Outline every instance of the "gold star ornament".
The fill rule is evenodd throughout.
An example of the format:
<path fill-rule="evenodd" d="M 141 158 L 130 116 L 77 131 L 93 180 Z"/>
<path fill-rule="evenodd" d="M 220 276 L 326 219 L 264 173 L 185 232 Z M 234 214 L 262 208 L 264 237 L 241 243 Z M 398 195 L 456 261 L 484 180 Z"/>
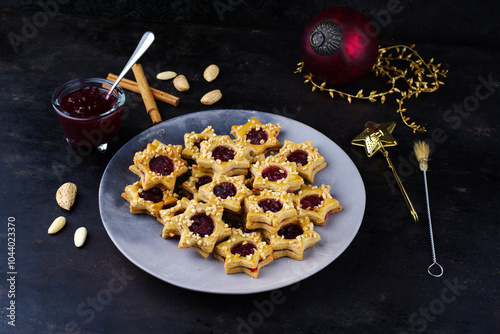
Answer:
<path fill-rule="evenodd" d="M 368 157 L 372 157 L 376 152 L 381 151 L 388 163 L 389 167 L 392 171 L 396 181 L 405 200 L 405 202 L 415 222 L 418 222 L 418 216 L 411 202 L 394 165 L 393 164 L 385 147 L 395 146 L 398 144 L 396 140 L 392 135 L 394 129 L 396 124 L 395 122 L 389 122 L 378 124 L 370 121 L 365 123 L 365 129 L 357 136 L 352 140 L 351 144 L 358 146 L 363 146 Z"/>
<path fill-rule="evenodd" d="M 358 146 L 364 146 L 367 156 L 371 157 L 383 147 L 388 147 L 395 146 L 398 144 L 396 140 L 392 135 L 392 133 L 396 125 L 396 122 L 389 122 L 378 124 L 370 121 L 365 123 L 365 127 L 364 131 L 357 136 L 352 140 L 352 144 Z"/>

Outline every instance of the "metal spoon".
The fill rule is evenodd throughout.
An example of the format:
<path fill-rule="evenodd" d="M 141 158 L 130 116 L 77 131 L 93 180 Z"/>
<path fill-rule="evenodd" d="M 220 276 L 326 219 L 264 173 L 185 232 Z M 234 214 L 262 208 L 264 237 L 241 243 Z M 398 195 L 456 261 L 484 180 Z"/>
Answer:
<path fill-rule="evenodd" d="M 122 79 L 125 75 L 151 45 L 155 38 L 153 33 L 148 31 L 142 37 L 139 43 L 131 57 L 114 83 L 106 95 L 106 99 L 108 99 L 114 89 Z"/>

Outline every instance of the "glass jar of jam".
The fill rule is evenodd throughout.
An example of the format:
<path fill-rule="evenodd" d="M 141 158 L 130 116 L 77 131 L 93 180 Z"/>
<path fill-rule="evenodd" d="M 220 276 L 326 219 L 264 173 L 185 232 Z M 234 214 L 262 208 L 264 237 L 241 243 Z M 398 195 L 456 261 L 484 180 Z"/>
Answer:
<path fill-rule="evenodd" d="M 121 119 L 123 106 L 125 102 L 125 94 L 122 88 L 117 86 L 107 99 L 106 96 L 109 89 L 114 83 L 110 80 L 98 78 L 73 79 L 59 87 L 52 96 L 52 104 L 59 117 L 60 123 L 64 134 L 68 143 L 73 147 L 96 147 L 102 152 L 106 150 L 108 143 L 118 134 L 121 124 Z"/>

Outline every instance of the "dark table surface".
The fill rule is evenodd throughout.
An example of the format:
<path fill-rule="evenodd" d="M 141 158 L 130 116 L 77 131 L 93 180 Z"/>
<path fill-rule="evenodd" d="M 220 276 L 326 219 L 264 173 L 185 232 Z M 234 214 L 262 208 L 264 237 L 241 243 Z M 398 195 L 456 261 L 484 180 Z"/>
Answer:
<path fill-rule="evenodd" d="M 498 333 L 500 329 L 499 291 L 498 154 L 498 132 L 500 93 L 500 52 L 493 49 L 455 45 L 418 43 L 417 49 L 424 59 L 434 58 L 450 71 L 439 91 L 407 101 L 408 115 L 428 129 L 427 133 L 414 133 L 400 121 L 394 100 L 382 104 L 331 98 L 325 93 L 311 90 L 294 71 L 301 58 L 298 46 L 300 31 L 257 30 L 189 24 L 154 23 L 112 18 L 95 18 L 59 14 L 40 20 L 31 32 L 26 22 L 35 19 L 35 12 L 4 9 L 0 26 L 2 31 L 0 65 L 1 200 L 2 226 L 0 233 L 1 308 L 0 332 L 5 333 L 258 333 L 262 332 L 315 333 Z M 123 144 L 152 125 L 138 94 L 127 92 L 127 115 L 119 134 L 105 154 L 74 155 L 65 142 L 49 99 L 60 83 L 79 77 L 105 77 L 108 72 L 119 73 L 145 30 L 156 33 L 156 41 L 140 61 L 152 86 L 181 97 L 178 108 L 158 102 L 163 120 L 197 111 L 213 109 L 252 109 L 287 116 L 317 129 L 339 145 L 350 156 L 365 182 L 367 200 L 364 218 L 358 234 L 344 253 L 323 270 L 293 286 L 251 295 L 219 295 L 196 292 L 174 286 L 143 272 L 120 253 L 107 234 L 99 214 L 98 187 L 108 162 Z M 393 134 L 400 144 L 388 150 L 422 221 L 413 224 L 398 188 L 389 180 L 387 163 L 381 153 L 368 159 L 362 148 L 349 144 L 369 120 L 377 122 L 398 122 Z M 429 139 L 435 148 L 428 174 L 437 256 L 444 269 L 444 276 L 434 279 L 425 271 L 432 260 L 426 214 L 422 172 L 418 172 L 410 152 L 415 139 Z M 212 88 L 200 75 L 211 62 L 220 65 L 221 74 L 216 83 L 224 94 L 222 100 L 209 108 L 198 103 L 201 94 Z M 48 225 L 59 215 L 65 215 L 73 226 L 86 226 L 89 232 L 87 243 L 80 249 L 73 246 L 73 229 L 67 227 L 54 237 L 47 234 Z M 68 180 L 77 184 L 79 197 L 69 213 L 58 207 L 53 196 L 60 185 Z M 177 93 L 170 82 L 159 82 L 154 76 L 167 68 L 184 73 L 192 83 L 188 93 Z M 15 223 L 15 279 L 8 280 L 8 221 Z M 9 31 L 24 37 L 16 42 L 8 41 Z M 123 288 L 110 290 L 110 282 L 121 281 Z M 380 45 L 388 46 L 398 42 L 381 38 Z M 370 84 L 380 90 L 386 86 L 372 80 Z"/>

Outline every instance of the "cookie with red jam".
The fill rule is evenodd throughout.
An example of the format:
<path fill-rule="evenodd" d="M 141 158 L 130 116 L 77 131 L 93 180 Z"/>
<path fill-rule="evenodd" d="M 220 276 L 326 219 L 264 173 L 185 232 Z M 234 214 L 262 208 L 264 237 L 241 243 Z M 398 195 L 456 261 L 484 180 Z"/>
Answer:
<path fill-rule="evenodd" d="M 187 172 L 187 162 L 181 158 L 182 145 L 166 145 L 155 139 L 152 143 L 148 143 L 147 148 L 141 152 L 137 152 L 134 156 L 134 165 L 128 167 L 131 171 L 140 177 L 143 188 L 146 190 L 154 187 L 161 186 L 169 190 L 174 190 L 175 184 L 178 177 Z"/>
<path fill-rule="evenodd" d="M 249 160 L 250 156 L 250 148 L 241 142 L 231 140 L 229 136 L 218 136 L 210 138 L 200 143 L 200 153 L 196 160 L 196 162 L 200 167 L 210 169 L 214 172 L 230 176 L 239 175 L 247 175 L 250 164 Z"/>
<path fill-rule="evenodd" d="M 136 214 L 148 214 L 155 217 L 159 217 L 159 212 L 166 207 L 173 205 L 177 202 L 177 197 L 178 195 L 169 190 L 158 187 L 154 187 L 147 190 L 143 189 L 141 182 L 139 181 L 125 187 L 125 191 L 120 195 L 130 203 L 130 212 Z"/>
<path fill-rule="evenodd" d="M 192 199 L 187 206 L 185 212 L 175 217 L 172 220 L 180 233 L 178 248 L 193 248 L 200 253 L 203 257 L 207 258 L 214 248 L 216 243 L 227 237 L 231 234 L 231 230 L 228 225 L 222 221 L 223 207 L 219 205 L 202 203 Z"/>
<path fill-rule="evenodd" d="M 263 161 L 259 161 L 251 165 L 250 170 L 253 177 L 253 188 L 261 190 L 264 189 L 269 189 L 278 192 L 293 192 L 299 189 L 304 184 L 304 180 L 298 173 L 296 169 L 297 168 L 295 163 L 287 161 L 282 157 L 274 156 L 269 156 Z"/>
<path fill-rule="evenodd" d="M 230 134 L 231 134 L 238 140 L 242 140 L 248 144 L 251 148 L 251 154 L 254 156 L 267 153 L 272 150 L 276 150 L 280 148 L 280 143 L 277 138 L 281 129 L 281 125 L 277 124 L 264 124 L 254 117 L 245 124 L 232 126 Z"/>
<path fill-rule="evenodd" d="M 316 244 L 321 239 L 319 234 L 313 230 L 314 224 L 310 221 L 308 217 L 302 217 L 284 225 L 275 233 L 271 233 L 266 230 L 262 230 L 263 237 L 273 249 L 273 258 L 275 259 L 283 257 L 289 257 L 299 261 L 303 259 L 304 250 Z"/>
<path fill-rule="evenodd" d="M 180 238 L 180 233 L 178 230 L 176 225 L 173 221 L 173 219 L 184 213 L 190 201 L 184 197 L 177 201 L 176 205 L 170 208 L 166 209 L 160 210 L 159 214 L 158 221 L 164 225 L 162 232 L 162 237 L 167 239 L 174 238 Z"/>
<path fill-rule="evenodd" d="M 272 233 L 276 233 L 282 225 L 288 221 L 297 219 L 297 213 L 293 201 L 294 195 L 290 193 L 276 192 L 267 189 L 262 191 L 259 195 L 253 195 L 244 199 L 244 213 L 246 225 L 246 229 L 250 230 L 257 229 L 267 230 Z"/>
<path fill-rule="evenodd" d="M 213 177 L 214 172 L 210 169 L 202 168 L 198 165 L 194 165 L 190 167 L 191 171 L 191 176 L 186 181 L 181 184 L 181 192 L 192 199 L 200 200 L 198 196 L 199 188 L 204 185 L 211 182 Z"/>
<path fill-rule="evenodd" d="M 200 143 L 208 139 L 216 136 L 214 129 L 210 126 L 206 127 L 201 133 L 197 133 L 193 132 L 184 134 L 184 148 L 181 154 L 184 159 L 192 161 L 195 161 L 200 153 Z"/>
<path fill-rule="evenodd" d="M 208 203 L 215 203 L 222 206 L 231 212 L 238 214 L 241 212 L 241 202 L 253 192 L 245 186 L 245 176 L 242 175 L 230 177 L 219 173 L 214 173 L 213 177 L 211 182 L 204 185 L 199 188 L 198 197 L 201 200 Z"/>
<path fill-rule="evenodd" d="M 245 233 L 239 229 L 232 229 L 232 233 L 229 239 L 217 245 L 214 252 L 214 257 L 224 263 L 224 266 L 226 274 L 240 273 L 242 272 L 254 278 L 258 277 L 261 268 L 273 261 L 273 248 L 267 244 L 262 240 L 260 232 Z"/>
<path fill-rule="evenodd" d="M 313 147 L 313 141 L 308 141 L 298 144 L 286 139 L 283 145 L 277 155 L 285 159 L 290 162 L 295 162 L 297 166 L 297 171 L 301 177 L 303 177 L 308 183 L 313 183 L 316 173 L 326 167 L 326 163 L 324 157 L 319 154 L 317 149 Z"/>
<path fill-rule="evenodd" d="M 313 186 L 309 185 L 303 185 L 297 195 L 295 195 L 294 202 L 299 217 L 308 217 L 315 225 L 324 226 L 329 215 L 341 211 L 342 207 L 339 202 L 339 201 L 333 198 L 330 193 L 330 185 Z"/>

